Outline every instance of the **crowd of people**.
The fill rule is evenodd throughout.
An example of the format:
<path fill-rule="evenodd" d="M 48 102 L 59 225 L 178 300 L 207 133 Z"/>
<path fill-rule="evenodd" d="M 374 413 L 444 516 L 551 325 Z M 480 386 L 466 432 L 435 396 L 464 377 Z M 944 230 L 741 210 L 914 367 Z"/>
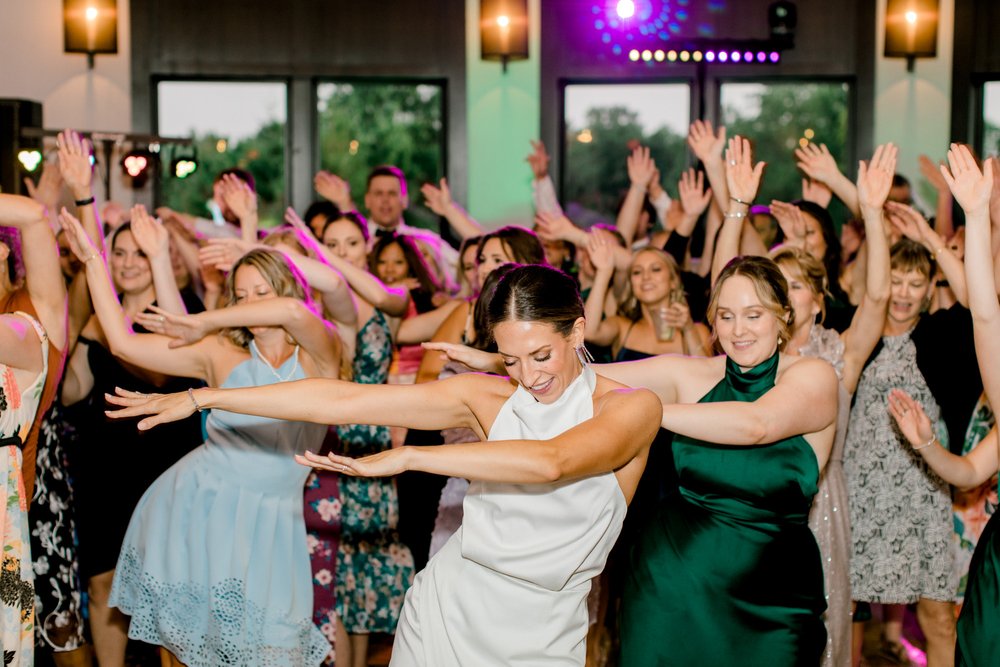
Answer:
<path fill-rule="evenodd" d="M 883 144 L 849 176 L 824 146 L 809 144 L 790 155 L 804 174 L 802 200 L 757 203 L 766 165 L 754 160 L 751 140 L 698 120 L 687 138 L 697 165 L 666 185 L 646 147 L 622 155 L 630 184 L 614 222 L 579 228 L 562 211 L 540 142 L 529 155 L 536 217 L 530 224 L 485 231 L 452 196 L 445 179 L 420 190 L 450 235 L 409 226 L 407 176 L 393 165 L 372 168 L 360 208 L 344 178 L 322 171 L 313 180 L 319 199 L 301 213 L 288 208 L 283 227 L 259 229 L 254 176 L 236 167 L 219 174 L 210 197 L 221 219 L 95 201 L 90 143 L 67 129 L 28 196 L 0 195 L 0 368 L 0 473 L 8 498 L 1 516 L 0 639 L 5 664 L 122 667 L 127 664 L 363 667 L 368 664 L 371 635 L 394 635 L 392 665 L 750 665 L 858 667 L 867 624 L 879 622 L 882 658 L 906 665 L 918 644 L 930 666 L 997 664 L 1000 556 L 995 520 L 1000 443 L 990 404 L 1000 398 L 1000 378 L 989 355 L 1000 352 L 1000 168 L 953 144 L 943 165 L 921 164 L 940 200 L 927 218 L 897 168 L 897 147 Z M 828 208 L 836 196 L 851 217 L 837 221 Z M 908 607 L 920 629 L 903 633 Z"/>

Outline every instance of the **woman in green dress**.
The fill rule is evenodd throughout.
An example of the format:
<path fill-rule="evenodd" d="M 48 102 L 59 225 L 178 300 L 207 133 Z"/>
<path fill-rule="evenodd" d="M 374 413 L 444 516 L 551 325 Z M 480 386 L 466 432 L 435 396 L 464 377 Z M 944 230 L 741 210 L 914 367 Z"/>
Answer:
<path fill-rule="evenodd" d="M 838 382 L 834 369 L 823 360 L 782 354 L 794 316 L 780 269 L 767 258 L 745 257 L 732 260 L 717 278 L 707 315 L 724 355 L 707 359 L 666 356 L 600 367 L 602 373 L 623 383 L 651 388 L 664 401 L 663 427 L 675 432 L 673 451 L 681 493 L 663 504 L 636 544 L 623 609 L 621 665 L 818 665 L 825 645 L 823 569 L 817 544 L 807 524 L 810 505 L 832 445 L 837 410 Z M 727 217 L 744 217 L 758 185 L 763 165 L 751 166 L 749 143 L 736 137 L 727 152 L 729 189 L 732 201 Z"/>

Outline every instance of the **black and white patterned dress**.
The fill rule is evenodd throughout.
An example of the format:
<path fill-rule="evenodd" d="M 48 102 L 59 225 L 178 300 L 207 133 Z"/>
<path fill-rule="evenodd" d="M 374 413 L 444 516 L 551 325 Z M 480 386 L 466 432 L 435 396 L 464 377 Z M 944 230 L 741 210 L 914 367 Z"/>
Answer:
<path fill-rule="evenodd" d="M 913 603 L 921 597 L 950 602 L 955 596 L 956 577 L 953 566 L 951 497 L 948 485 L 932 471 L 900 433 L 888 411 L 887 396 L 892 388 L 901 388 L 923 405 L 943 443 L 947 446 L 947 431 L 938 405 L 917 365 L 917 351 L 911 334 L 882 338 L 882 348 L 862 373 L 851 412 L 843 467 L 847 476 L 853 549 L 851 561 L 851 587 L 854 600 L 884 603 Z"/>

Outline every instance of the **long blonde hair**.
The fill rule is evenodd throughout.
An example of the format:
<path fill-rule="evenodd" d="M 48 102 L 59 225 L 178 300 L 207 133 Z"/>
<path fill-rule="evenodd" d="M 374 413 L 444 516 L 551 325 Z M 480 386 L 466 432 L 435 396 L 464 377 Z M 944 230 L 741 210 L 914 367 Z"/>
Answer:
<path fill-rule="evenodd" d="M 653 247 L 644 247 L 634 253 L 628 268 L 628 279 L 622 301 L 618 309 L 618 314 L 634 322 L 642 318 L 642 308 L 632 288 L 631 274 L 638 257 L 644 253 L 653 254 L 665 264 L 670 275 L 670 282 L 674 289 L 682 289 L 677 261 L 669 254 L 661 249 Z"/>

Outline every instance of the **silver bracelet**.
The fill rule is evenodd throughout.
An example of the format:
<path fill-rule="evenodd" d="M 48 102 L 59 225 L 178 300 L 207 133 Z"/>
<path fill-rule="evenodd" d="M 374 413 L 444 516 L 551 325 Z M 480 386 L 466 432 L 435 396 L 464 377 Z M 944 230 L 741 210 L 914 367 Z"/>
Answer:
<path fill-rule="evenodd" d="M 736 212 L 728 212 L 724 214 L 724 218 L 729 219 L 741 219 L 747 217 L 747 213 L 738 211 Z"/>
<path fill-rule="evenodd" d="M 935 433 L 926 443 L 918 447 L 912 447 L 915 451 L 923 449 L 928 447 L 934 444 L 938 440 Z"/>

